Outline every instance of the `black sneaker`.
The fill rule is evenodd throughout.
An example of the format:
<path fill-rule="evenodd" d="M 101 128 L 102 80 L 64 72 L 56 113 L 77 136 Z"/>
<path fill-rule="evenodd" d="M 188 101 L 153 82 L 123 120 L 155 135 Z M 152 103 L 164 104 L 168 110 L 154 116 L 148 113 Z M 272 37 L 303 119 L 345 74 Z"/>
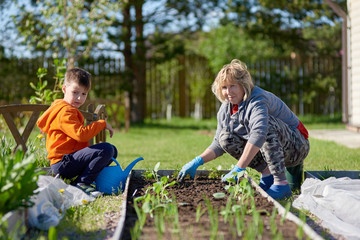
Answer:
<path fill-rule="evenodd" d="M 102 193 L 98 191 L 96 191 L 96 190 L 93 186 L 84 184 L 85 183 L 78 183 L 77 182 L 76 187 L 83 191 L 90 196 L 91 196 L 95 198 L 102 196 Z"/>

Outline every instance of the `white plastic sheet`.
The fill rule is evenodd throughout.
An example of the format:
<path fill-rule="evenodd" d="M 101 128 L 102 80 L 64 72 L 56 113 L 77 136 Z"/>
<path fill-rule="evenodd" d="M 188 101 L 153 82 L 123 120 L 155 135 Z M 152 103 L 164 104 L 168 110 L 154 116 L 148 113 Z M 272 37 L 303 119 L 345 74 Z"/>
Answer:
<path fill-rule="evenodd" d="M 301 187 L 301 193 L 298 198 L 294 200 L 293 205 L 295 208 L 307 210 L 322 220 L 322 225 L 327 228 L 333 233 L 341 235 L 347 239 L 360 239 L 360 180 L 347 178 L 338 178 L 330 177 L 330 178 L 323 180 L 309 178 L 305 180 Z"/>
<path fill-rule="evenodd" d="M 34 202 L 34 206 L 28 209 L 29 227 L 35 227 L 42 230 L 48 230 L 52 226 L 57 226 L 66 210 L 67 209 L 73 206 L 85 204 L 96 199 L 88 195 L 81 190 L 73 186 L 66 184 L 63 180 L 49 176 L 40 175 L 37 183 L 39 188 L 35 190 L 35 194 L 31 198 L 32 202 Z"/>

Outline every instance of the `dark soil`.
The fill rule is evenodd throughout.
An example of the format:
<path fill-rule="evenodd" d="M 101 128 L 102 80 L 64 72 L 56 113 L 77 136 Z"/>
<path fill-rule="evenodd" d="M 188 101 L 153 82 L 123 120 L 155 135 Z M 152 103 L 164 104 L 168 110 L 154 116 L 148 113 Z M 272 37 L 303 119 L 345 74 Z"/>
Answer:
<path fill-rule="evenodd" d="M 168 223 L 167 229 L 162 237 L 165 239 L 191 239 L 211 239 L 211 227 L 209 217 L 207 211 L 202 215 L 198 224 L 196 221 L 196 210 L 199 204 L 202 205 L 201 209 L 206 209 L 204 196 L 210 200 L 213 207 L 219 212 L 226 207 L 227 198 L 215 198 L 212 194 L 222 192 L 228 194 L 225 188 L 226 184 L 220 181 L 206 178 L 195 178 L 195 180 L 186 180 L 181 184 L 170 187 L 168 192 L 172 192 L 175 197 L 178 204 L 179 219 L 179 223 L 181 230 L 179 234 L 171 233 L 172 223 Z M 133 201 L 134 197 L 141 196 L 145 192 L 147 187 L 152 185 L 153 181 L 136 178 L 132 178 L 130 183 L 128 195 L 127 214 L 122 240 L 131 239 L 130 230 L 134 225 L 137 218 L 133 205 Z M 257 211 L 262 210 L 261 218 L 264 226 L 263 230 L 262 239 L 275 239 L 271 234 L 270 220 L 274 205 L 261 195 L 255 192 L 255 201 Z M 283 239 L 298 239 L 296 233 L 299 227 L 290 220 L 281 221 L 282 217 L 278 214 L 276 217 L 277 229 L 281 232 Z M 223 217 L 219 214 L 219 223 L 217 235 L 214 239 L 241 239 L 236 233 L 235 218 L 232 224 L 224 223 Z M 148 215 L 143 231 L 141 239 L 159 239 L 153 218 Z M 245 217 L 245 226 L 250 225 L 252 221 L 251 213 Z"/>

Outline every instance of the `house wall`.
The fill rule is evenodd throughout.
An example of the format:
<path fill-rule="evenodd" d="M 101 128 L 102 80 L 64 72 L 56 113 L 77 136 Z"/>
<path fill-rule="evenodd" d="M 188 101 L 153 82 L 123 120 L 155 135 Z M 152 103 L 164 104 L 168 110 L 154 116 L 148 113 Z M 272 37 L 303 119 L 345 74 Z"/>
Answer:
<path fill-rule="evenodd" d="M 349 126 L 359 129 L 360 125 L 360 0 L 348 0 L 348 14 L 349 18 L 348 27 L 350 27 L 350 38 L 348 42 L 348 46 L 349 50 L 348 54 L 350 54 L 349 58 L 349 65 L 350 69 L 348 78 L 349 108 Z"/>

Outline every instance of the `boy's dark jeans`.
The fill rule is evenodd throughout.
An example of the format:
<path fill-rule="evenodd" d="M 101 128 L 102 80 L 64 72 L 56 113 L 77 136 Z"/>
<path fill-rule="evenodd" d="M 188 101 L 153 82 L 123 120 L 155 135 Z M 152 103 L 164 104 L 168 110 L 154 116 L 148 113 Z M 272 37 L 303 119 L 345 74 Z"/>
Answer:
<path fill-rule="evenodd" d="M 94 181 L 102 169 L 107 166 L 112 162 L 112 157 L 117 158 L 117 151 L 116 147 L 109 143 L 100 143 L 85 148 L 70 154 L 64 155 L 61 161 L 50 166 L 54 175 L 58 174 L 62 177 L 68 179 L 72 179 L 77 176 L 77 178 L 71 184 L 82 183 L 88 185 L 94 182 Z"/>

